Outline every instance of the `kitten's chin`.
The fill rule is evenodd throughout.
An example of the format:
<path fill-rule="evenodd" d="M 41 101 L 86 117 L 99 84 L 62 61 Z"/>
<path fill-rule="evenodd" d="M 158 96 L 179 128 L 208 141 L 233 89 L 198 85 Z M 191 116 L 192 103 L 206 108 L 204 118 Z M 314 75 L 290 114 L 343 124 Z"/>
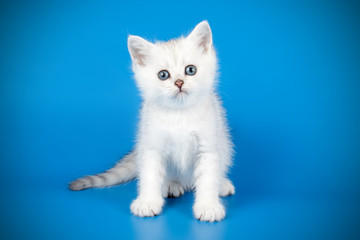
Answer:
<path fill-rule="evenodd" d="M 188 89 L 186 89 L 182 88 L 182 89 L 176 91 L 174 94 L 175 97 L 180 96 L 185 96 L 189 94 L 189 93 Z"/>
<path fill-rule="evenodd" d="M 178 91 L 175 95 L 177 97 L 182 96 L 186 96 L 188 94 L 187 91 L 183 90 Z"/>
<path fill-rule="evenodd" d="M 173 96 L 173 98 L 177 101 L 183 102 L 187 101 L 187 100 L 189 96 L 188 97 L 188 92 L 184 90 L 183 90 L 176 92 Z"/>
<path fill-rule="evenodd" d="M 181 109 L 190 107 L 195 104 L 199 102 L 200 99 L 201 101 L 201 96 L 197 95 L 192 92 L 190 93 L 186 90 L 181 90 L 183 91 L 178 91 L 171 94 L 172 95 L 164 96 L 159 96 L 156 100 L 156 104 L 163 107 L 175 109 Z"/>

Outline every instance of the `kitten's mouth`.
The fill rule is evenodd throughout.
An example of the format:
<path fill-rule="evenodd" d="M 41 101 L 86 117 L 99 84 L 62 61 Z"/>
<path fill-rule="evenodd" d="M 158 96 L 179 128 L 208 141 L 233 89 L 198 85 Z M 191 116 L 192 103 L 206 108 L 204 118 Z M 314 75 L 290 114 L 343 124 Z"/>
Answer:
<path fill-rule="evenodd" d="M 188 93 L 184 90 L 182 89 L 181 89 L 175 94 L 178 95 L 184 95 Z"/>

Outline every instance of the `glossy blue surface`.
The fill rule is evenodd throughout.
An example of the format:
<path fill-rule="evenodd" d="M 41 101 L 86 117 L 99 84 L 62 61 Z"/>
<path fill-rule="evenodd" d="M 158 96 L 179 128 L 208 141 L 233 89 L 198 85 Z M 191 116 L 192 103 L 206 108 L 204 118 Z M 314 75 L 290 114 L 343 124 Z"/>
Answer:
<path fill-rule="evenodd" d="M 1 212 L 0 239 L 287 239 L 360 239 L 360 149 L 360 26 L 359 3 L 348 1 L 188 1 L 181 2 L 153 1 L 37 1 L 0 3 L 0 87 Z M 133 146 L 140 99 L 132 77 L 126 43 L 128 33 L 140 35 L 149 39 L 165 40 L 188 33 L 199 21 L 209 19 L 220 61 L 221 76 L 219 90 L 227 111 L 237 152 L 231 173 L 237 192 L 235 196 L 224 199 L 228 214 L 224 221 L 217 223 L 201 223 L 192 218 L 193 193 L 188 193 L 178 199 L 168 199 L 162 215 L 151 219 L 144 219 L 132 216 L 129 211 L 130 202 L 136 197 L 136 182 L 112 188 L 71 192 L 67 190 L 67 183 L 75 178 L 107 169 Z"/>

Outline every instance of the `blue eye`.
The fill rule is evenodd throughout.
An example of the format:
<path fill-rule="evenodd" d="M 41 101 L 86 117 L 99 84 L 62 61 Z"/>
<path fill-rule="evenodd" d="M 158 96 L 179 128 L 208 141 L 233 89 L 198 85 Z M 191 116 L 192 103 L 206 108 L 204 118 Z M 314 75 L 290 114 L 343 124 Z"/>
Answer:
<path fill-rule="evenodd" d="M 166 70 L 161 70 L 158 74 L 158 78 L 161 80 L 165 80 L 169 78 L 170 76 L 169 72 Z"/>
<path fill-rule="evenodd" d="M 193 65 L 189 65 L 187 66 L 186 66 L 185 70 L 185 74 L 188 75 L 190 75 L 191 76 L 196 74 L 197 70 L 195 66 Z"/>

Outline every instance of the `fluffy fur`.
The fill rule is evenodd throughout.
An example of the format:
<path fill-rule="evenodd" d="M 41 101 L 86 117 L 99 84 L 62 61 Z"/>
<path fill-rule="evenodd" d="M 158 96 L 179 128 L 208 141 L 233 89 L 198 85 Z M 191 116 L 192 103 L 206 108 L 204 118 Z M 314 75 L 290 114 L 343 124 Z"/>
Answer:
<path fill-rule="evenodd" d="M 79 190 L 95 187 L 104 187 L 122 183 L 138 177 L 138 196 L 132 203 L 130 209 L 133 214 L 143 217 L 148 217 L 160 214 L 164 203 L 164 197 L 177 197 L 189 190 L 195 190 L 195 202 L 193 208 L 194 216 L 203 221 L 219 221 L 225 217 L 225 210 L 219 197 L 234 194 L 235 190 L 233 185 L 226 175 L 232 159 L 233 147 L 231 142 L 224 112 L 216 92 L 217 57 L 213 47 L 211 30 L 208 22 L 202 21 L 188 36 L 165 42 L 151 43 L 140 37 L 130 35 L 128 39 L 128 48 L 133 62 L 132 67 L 137 85 L 141 93 L 143 101 L 141 112 L 136 145 L 133 150 L 111 169 L 103 173 L 78 179 L 70 184 L 70 189 Z M 158 73 L 164 69 L 171 75 L 165 80 L 159 80 Z M 197 71 L 194 75 L 186 74 L 185 68 L 190 65 L 195 66 Z M 183 82 L 181 88 L 174 83 L 178 80 Z"/>

